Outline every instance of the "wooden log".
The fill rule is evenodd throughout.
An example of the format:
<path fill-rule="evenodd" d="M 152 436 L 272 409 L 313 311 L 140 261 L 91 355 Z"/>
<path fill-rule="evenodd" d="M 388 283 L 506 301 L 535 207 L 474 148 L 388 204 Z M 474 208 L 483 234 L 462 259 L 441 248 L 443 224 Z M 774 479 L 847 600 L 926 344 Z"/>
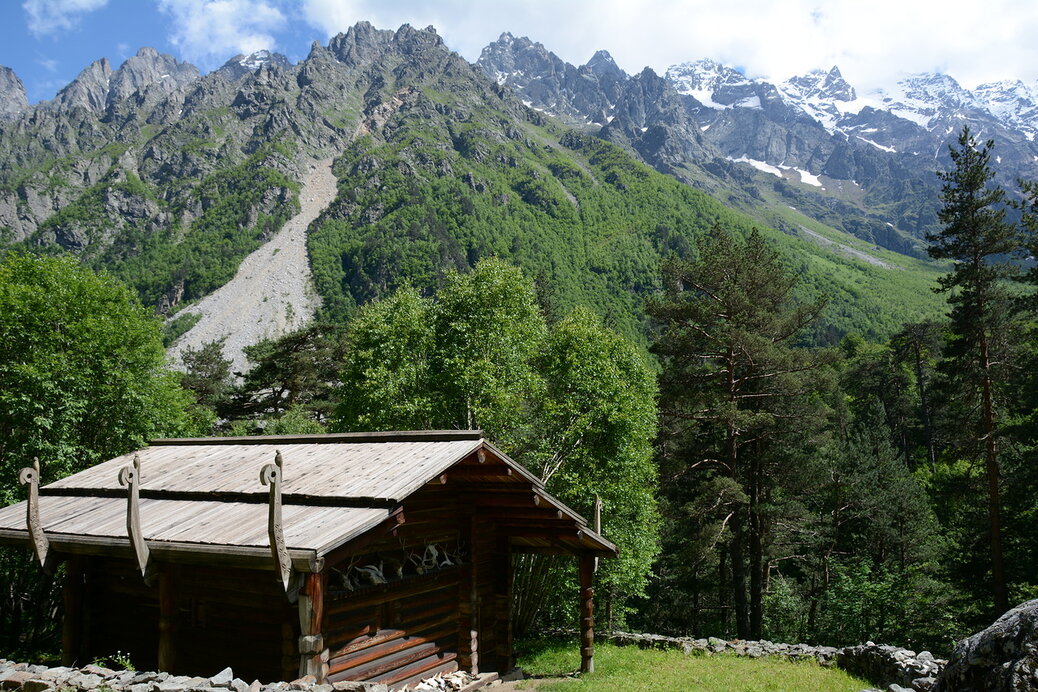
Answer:
<path fill-rule="evenodd" d="M 479 674 L 479 635 L 478 628 L 479 606 L 478 581 L 478 556 L 476 548 L 479 536 L 476 517 L 470 508 L 463 520 L 466 541 L 470 549 L 469 564 L 464 567 L 459 582 L 458 596 L 459 610 L 459 642 L 458 647 L 460 668 L 469 673 L 475 675 Z"/>
<path fill-rule="evenodd" d="M 455 614 L 451 614 L 438 620 L 427 623 L 420 628 L 409 631 L 402 629 L 388 629 L 380 630 L 374 635 L 363 639 L 359 639 L 348 643 L 331 653 L 330 660 L 338 659 L 345 655 L 359 651 L 393 640 L 410 635 L 417 635 L 450 625 L 454 626 L 457 620 Z"/>
<path fill-rule="evenodd" d="M 435 654 L 382 676 L 376 678 L 372 681 L 385 684 L 394 687 L 407 684 L 412 680 L 416 681 L 443 671 L 450 667 L 446 664 L 452 664 L 456 670 L 455 660 L 458 655 L 454 652 L 447 652 L 443 654 Z"/>
<path fill-rule="evenodd" d="M 62 625 L 62 665 L 70 667 L 85 661 L 81 660 L 83 640 L 83 618 L 84 568 L 85 558 L 81 556 L 73 556 L 66 562 L 66 572 L 63 590 L 64 610 L 64 617 Z"/>
<path fill-rule="evenodd" d="M 512 559 L 510 542 L 507 536 L 499 536 L 497 540 L 497 548 L 494 554 L 495 566 L 493 577 L 493 589 L 496 620 L 495 624 L 497 669 L 502 672 L 509 672 L 513 667 L 511 603 L 512 605 Z"/>
<path fill-rule="evenodd" d="M 348 681 L 360 681 L 389 672 L 413 662 L 423 659 L 440 652 L 439 648 L 434 642 L 418 644 L 412 648 L 405 648 L 393 655 L 378 659 L 356 668 L 345 669 L 334 674 L 335 681 L 343 680 Z"/>
<path fill-rule="evenodd" d="M 594 673 L 594 663 L 593 596 L 594 557 L 587 555 L 583 555 L 579 558 L 580 588 L 579 598 L 580 622 L 581 673 Z"/>
<path fill-rule="evenodd" d="M 306 574 L 304 587 L 300 594 L 298 604 L 300 628 L 299 647 L 299 677 L 312 675 L 321 683 L 327 678 L 327 664 L 329 653 L 322 635 L 322 627 L 324 623 L 325 603 L 326 572 Z"/>
<path fill-rule="evenodd" d="M 378 670 L 373 670 L 373 664 L 390 660 L 399 661 L 399 652 L 416 648 L 438 651 L 442 648 L 436 642 L 446 642 L 445 638 L 456 633 L 455 623 L 450 623 L 451 626 L 443 627 L 435 631 L 422 634 L 400 637 L 360 651 L 330 659 L 330 676 L 348 670 L 351 678 L 364 679 L 401 666 L 405 662 L 399 662 Z M 424 654 L 411 659 L 423 658 Z"/>
<path fill-rule="evenodd" d="M 176 608 L 176 579 L 173 565 L 163 564 L 159 576 L 159 637 L 157 657 L 159 671 L 173 671 L 176 664 L 176 632 L 175 628 Z"/>

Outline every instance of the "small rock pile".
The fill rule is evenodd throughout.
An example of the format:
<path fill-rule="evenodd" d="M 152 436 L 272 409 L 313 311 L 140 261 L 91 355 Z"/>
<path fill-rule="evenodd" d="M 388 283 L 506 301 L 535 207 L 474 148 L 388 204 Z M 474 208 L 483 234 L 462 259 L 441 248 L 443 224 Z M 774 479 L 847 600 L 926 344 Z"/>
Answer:
<path fill-rule="evenodd" d="M 753 658 L 776 656 L 794 660 L 816 659 L 823 666 L 835 665 L 851 673 L 870 680 L 889 683 L 888 692 L 930 692 L 934 689 L 935 679 L 947 662 L 936 658 L 928 651 L 916 652 L 898 647 L 877 645 L 871 642 L 862 645 L 841 648 L 800 644 L 775 643 L 768 641 L 727 641 L 716 638 L 696 639 L 684 637 L 668 637 L 660 635 L 616 632 L 604 636 L 608 641 L 621 646 L 636 646 L 643 648 L 676 649 L 688 654 L 708 654 L 729 653 Z"/>
<path fill-rule="evenodd" d="M 340 682 L 317 685 L 314 676 L 307 676 L 294 681 L 263 684 L 258 681 L 248 683 L 234 676 L 231 668 L 227 668 L 211 677 L 187 676 L 175 676 L 165 672 L 116 671 L 96 665 L 87 665 L 80 668 L 58 667 L 50 668 L 40 665 L 32 665 L 0 659 L 0 689 L 21 692 L 195 692 L 388 692 L 388 687 L 383 684 L 360 682 Z"/>
<path fill-rule="evenodd" d="M 463 671 L 456 671 L 451 673 L 441 673 L 423 680 L 411 688 L 415 692 L 453 692 L 462 689 L 479 678 L 476 676 Z"/>

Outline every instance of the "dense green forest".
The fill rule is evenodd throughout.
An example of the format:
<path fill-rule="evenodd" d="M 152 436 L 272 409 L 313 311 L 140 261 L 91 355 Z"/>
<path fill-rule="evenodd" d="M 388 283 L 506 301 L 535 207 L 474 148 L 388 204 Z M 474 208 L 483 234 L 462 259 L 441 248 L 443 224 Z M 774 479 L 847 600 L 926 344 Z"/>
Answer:
<path fill-rule="evenodd" d="M 480 167 L 478 158 L 508 156 L 509 142 L 490 147 L 474 135 L 475 158 L 431 153 L 403 128 L 396 144 L 362 140 L 339 162 L 340 197 L 310 237 L 315 273 L 327 306 L 321 322 L 246 351 L 254 368 L 236 381 L 217 341 L 184 355 L 185 373 L 173 376 L 161 360 L 161 325 L 119 279 L 64 258 L 9 253 L 0 263 L 0 465 L 8 476 L 38 455 L 46 481 L 163 434 L 239 434 L 480 427 L 576 510 L 587 513 L 595 493 L 604 500 L 604 532 L 622 551 L 598 573 L 599 623 L 657 632 L 841 644 L 871 640 L 942 651 L 1014 603 L 1038 595 L 1036 408 L 1035 271 L 1029 261 L 1038 251 L 1038 188 L 1028 183 L 1013 197 L 991 185 L 991 148 L 964 131 L 944 180 L 942 232 L 931 237 L 931 253 L 945 268 L 932 299 L 947 301 L 947 316 L 892 310 L 855 332 L 846 274 L 828 278 L 812 265 L 825 261 L 867 278 L 870 265 L 797 251 L 787 240 L 622 156 L 618 149 L 589 138 L 569 137 L 567 155 L 544 145 L 505 171 Z M 572 624 L 572 564 L 532 558 L 517 566 L 516 626 L 519 633 Z M 50 619 L 25 611 L 20 594 L 33 590 L 38 603 L 57 594 L 20 553 L 4 552 L 3 652 L 36 652 L 56 646 Z M 517 240 L 506 245 L 490 230 L 504 225 Z M 426 162 L 397 178 L 402 160 Z M 548 237 L 558 244 L 550 253 L 533 250 Z M 422 165 L 454 172 L 424 178 Z"/>

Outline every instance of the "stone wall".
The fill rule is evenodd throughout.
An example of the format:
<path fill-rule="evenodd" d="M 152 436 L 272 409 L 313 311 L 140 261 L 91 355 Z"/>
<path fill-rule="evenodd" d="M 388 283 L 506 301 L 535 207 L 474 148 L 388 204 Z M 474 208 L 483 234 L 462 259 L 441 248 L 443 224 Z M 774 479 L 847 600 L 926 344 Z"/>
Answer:
<path fill-rule="evenodd" d="M 794 660 L 816 659 L 823 666 L 835 665 L 850 673 L 885 686 L 893 692 L 912 690 L 919 692 L 930 692 L 935 684 L 935 679 L 948 661 L 936 658 L 927 651 L 917 652 L 892 646 L 878 645 L 871 642 L 857 646 L 840 648 L 799 644 L 786 644 L 767 641 L 726 641 L 718 638 L 698 639 L 669 637 L 658 635 L 615 632 L 602 637 L 616 645 L 679 650 L 687 654 L 711 654 L 725 653 L 753 657 L 776 656 Z"/>
<path fill-rule="evenodd" d="M 53 667 L 16 663 L 0 658 L 0 689 L 21 692 L 47 692 L 60 690 L 64 692 L 388 692 L 387 686 L 382 684 L 355 682 L 340 682 L 318 685 L 311 675 L 294 681 L 262 684 L 258 681 L 250 683 L 235 677 L 231 669 L 227 668 L 211 677 L 176 676 L 163 672 L 116 671 L 96 665 L 88 665 L 81 668 Z"/>

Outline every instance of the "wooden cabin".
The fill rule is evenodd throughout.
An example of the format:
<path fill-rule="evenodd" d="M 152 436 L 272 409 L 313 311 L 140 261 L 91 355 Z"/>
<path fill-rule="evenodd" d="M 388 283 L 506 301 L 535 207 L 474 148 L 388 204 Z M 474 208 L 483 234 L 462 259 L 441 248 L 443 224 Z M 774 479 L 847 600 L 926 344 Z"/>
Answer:
<path fill-rule="evenodd" d="M 616 556 L 616 547 L 589 528 L 587 521 L 546 492 L 538 479 L 486 441 L 479 430 L 157 440 L 145 448 L 38 488 L 38 469 L 24 469 L 19 479 L 29 488 L 27 501 L 0 509 L 0 541 L 30 546 L 46 570 L 65 562 L 63 644 L 65 664 L 82 664 L 118 651 L 130 654 L 137 668 L 206 675 L 231 665 L 239 678 L 275 681 L 313 675 L 320 681 L 369 680 L 399 688 L 437 673 L 462 669 L 470 672 L 507 671 L 513 667 L 510 615 L 513 553 L 571 554 L 579 559 L 583 669 L 592 667 L 591 586 L 594 558 Z"/>

